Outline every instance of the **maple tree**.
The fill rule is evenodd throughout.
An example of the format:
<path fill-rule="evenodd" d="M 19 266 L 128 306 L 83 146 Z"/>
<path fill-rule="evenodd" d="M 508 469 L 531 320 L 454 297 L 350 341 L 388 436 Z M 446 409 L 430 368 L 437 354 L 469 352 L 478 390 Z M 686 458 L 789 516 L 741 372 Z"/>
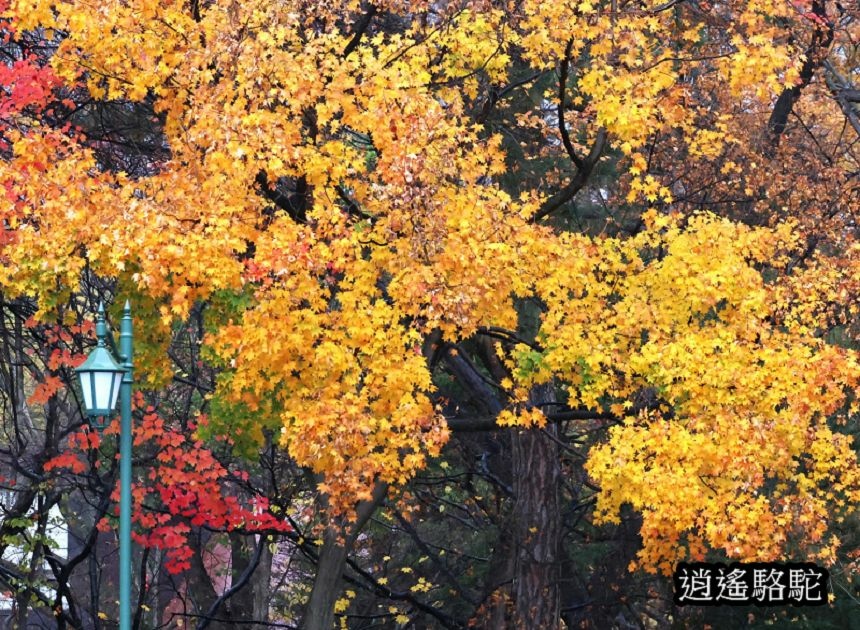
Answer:
<path fill-rule="evenodd" d="M 561 448 L 596 422 L 602 438 L 579 444 L 594 494 L 593 524 L 618 522 L 627 505 L 640 515 L 642 546 L 632 566 L 666 574 L 679 559 L 810 559 L 832 565 L 846 542 L 839 532 L 860 494 L 854 432 L 859 364 L 851 341 L 856 333 L 857 88 L 857 10 L 822 0 L 725 0 L 712 3 L 610 1 L 467 3 L 148 2 L 13 0 L 1 8 L 10 61 L 2 70 L 2 214 L 0 288 L 7 299 L 26 302 L 33 327 L 56 326 L 82 349 L 87 332 L 82 309 L 97 288 L 133 298 L 140 318 L 142 386 L 151 392 L 184 383 L 188 398 L 174 428 L 148 413 L 139 420 L 164 457 L 137 496 L 158 495 L 168 512 L 141 516 L 139 542 L 172 549 L 170 568 L 182 568 L 190 555 L 184 521 L 227 532 L 254 519 L 214 481 L 229 468 L 214 462 L 200 437 L 230 435 L 235 453 L 249 455 L 278 444 L 293 465 L 306 469 L 326 511 L 315 580 L 304 624 L 325 629 L 352 604 L 337 597 L 350 550 L 376 508 L 398 511 L 411 497 L 397 494 L 443 452 L 453 433 L 509 427 L 513 547 L 506 550 L 513 587 L 488 582 L 467 616 L 557 628 L 560 612 L 561 503 L 582 498 L 562 488 Z M 56 405 L 72 357 L 47 353 L 32 404 Z M 70 450 L 42 462 L 43 469 L 86 473 L 85 462 Z M 178 333 L 190 320 L 199 323 L 193 348 L 177 352 Z M 208 412 L 206 430 L 195 432 L 190 410 Z M 29 37 L 43 40 L 41 57 L 27 53 Z M 600 209 L 603 220 L 583 217 L 578 204 Z M 190 457 L 202 464 L 191 479 L 181 464 Z M 249 526 L 284 533 L 271 513 L 264 524 Z M 71 436 L 79 415 L 62 409 Z M 435 622 L 457 625 L 441 612 Z"/>

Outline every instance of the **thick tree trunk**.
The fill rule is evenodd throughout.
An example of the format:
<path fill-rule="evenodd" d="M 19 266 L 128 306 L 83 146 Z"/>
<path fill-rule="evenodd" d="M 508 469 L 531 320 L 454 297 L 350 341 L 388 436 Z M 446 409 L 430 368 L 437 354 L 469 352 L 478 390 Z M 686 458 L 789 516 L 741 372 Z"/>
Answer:
<path fill-rule="evenodd" d="M 236 532 L 230 532 L 229 537 L 231 548 L 231 586 L 237 583 L 252 561 L 256 545 L 253 537 Z M 254 620 L 254 609 L 253 592 L 251 588 L 246 587 L 235 593 L 228 601 L 229 616 L 232 620 L 245 622 Z"/>
<path fill-rule="evenodd" d="M 344 540 L 338 540 L 338 532 L 330 528 L 325 532 L 323 545 L 318 559 L 317 570 L 312 591 L 301 627 L 305 630 L 331 630 L 334 625 L 334 604 L 338 597 L 343 573 L 349 551 Z"/>
<path fill-rule="evenodd" d="M 375 510 L 383 502 L 388 490 L 387 484 L 377 483 L 373 491 L 372 500 L 361 503 L 356 509 L 356 520 L 345 527 L 331 525 L 326 529 L 317 565 L 317 571 L 308 604 L 300 626 L 302 630 L 331 630 L 334 624 L 334 605 L 341 592 L 341 583 L 348 555 L 359 533 Z"/>
<path fill-rule="evenodd" d="M 273 553 L 268 543 L 262 551 L 259 565 L 255 573 L 251 587 L 253 594 L 253 618 L 261 622 L 260 628 L 264 628 L 269 620 L 269 608 L 272 594 L 271 579 L 272 571 Z"/>
<path fill-rule="evenodd" d="M 516 550 L 513 588 L 515 628 L 554 630 L 559 629 L 560 611 L 559 576 L 561 519 L 559 497 L 560 467 L 556 443 L 552 439 L 557 433 L 556 425 L 548 424 L 544 430 L 530 429 L 515 432 L 512 438 L 515 501 L 512 517 Z M 532 396 L 534 403 L 552 401 L 552 389 L 548 386 L 536 388 Z"/>

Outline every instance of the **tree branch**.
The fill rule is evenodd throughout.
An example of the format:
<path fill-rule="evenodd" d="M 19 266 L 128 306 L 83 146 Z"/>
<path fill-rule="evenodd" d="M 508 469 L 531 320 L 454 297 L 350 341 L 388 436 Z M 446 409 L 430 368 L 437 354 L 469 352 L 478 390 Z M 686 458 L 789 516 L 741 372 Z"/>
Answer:
<path fill-rule="evenodd" d="M 378 9 L 376 5 L 371 3 L 368 9 L 355 24 L 352 37 L 344 49 L 342 56 L 346 58 L 356 49 L 362 37 L 367 30 L 373 17 L 377 13 Z"/>
<path fill-rule="evenodd" d="M 461 433 L 492 431 L 504 429 L 497 424 L 497 415 L 489 415 L 485 416 L 455 417 L 446 418 L 449 429 L 454 432 Z M 618 422 L 619 418 L 612 414 L 582 409 L 570 409 L 545 414 L 548 422 L 560 422 L 572 420 L 606 420 Z"/>
<path fill-rule="evenodd" d="M 827 19 L 825 0 L 813 0 L 811 7 L 811 13 L 817 17 L 818 21 L 809 46 L 805 52 L 805 60 L 799 73 L 800 81 L 795 85 L 783 91 L 776 102 L 768 122 L 768 128 L 770 133 L 769 142 L 769 152 L 773 153 L 778 146 L 793 107 L 800 97 L 802 91 L 810 82 L 814 74 L 815 69 L 823 63 L 822 51 L 826 52 L 833 40 L 834 34 L 833 24 Z"/>
<path fill-rule="evenodd" d="M 829 90 L 839 104 L 849 123 L 858 135 L 860 135 L 860 113 L 855 103 L 860 103 L 860 90 L 854 89 L 853 85 L 843 76 L 839 72 L 827 59 L 824 63 L 826 72 L 825 75 L 825 80 Z"/>
<path fill-rule="evenodd" d="M 251 561 L 246 568 L 237 581 L 219 597 L 214 601 L 202 619 L 197 626 L 197 630 L 205 630 L 214 619 L 219 607 L 227 600 L 248 584 L 253 573 L 259 564 L 263 548 L 267 544 L 265 535 L 260 537 Z"/>
<path fill-rule="evenodd" d="M 574 39 L 570 38 L 567 43 L 560 66 L 559 73 L 559 87 L 557 113 L 558 123 L 558 127 L 564 147 L 577 169 L 581 171 L 585 166 L 582 159 L 577 155 L 572 145 L 565 121 L 564 115 L 566 104 L 566 95 L 570 56 Z"/>
<path fill-rule="evenodd" d="M 544 203 L 532 218 L 532 222 L 536 222 L 547 216 L 569 201 L 585 186 L 605 147 L 607 136 L 605 129 L 601 128 L 598 132 L 597 136 L 588 156 L 584 159 L 582 168 L 578 169 L 576 174 L 568 185 L 548 199 Z"/>

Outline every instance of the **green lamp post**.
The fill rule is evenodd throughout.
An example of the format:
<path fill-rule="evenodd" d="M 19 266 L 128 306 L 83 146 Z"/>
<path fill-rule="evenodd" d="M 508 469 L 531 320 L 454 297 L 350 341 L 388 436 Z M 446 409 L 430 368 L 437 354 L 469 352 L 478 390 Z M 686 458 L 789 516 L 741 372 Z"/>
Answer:
<path fill-rule="evenodd" d="M 131 480 L 132 446 L 131 401 L 133 379 L 132 348 L 132 322 L 130 304 L 126 300 L 120 327 L 119 364 L 104 343 L 108 336 L 103 304 L 99 306 L 96 327 L 98 344 L 82 365 L 76 368 L 82 390 L 86 412 L 95 426 L 103 427 L 107 418 L 113 414 L 119 393 L 121 416 L 120 439 L 120 521 L 119 528 L 120 550 L 120 630 L 131 630 Z"/>

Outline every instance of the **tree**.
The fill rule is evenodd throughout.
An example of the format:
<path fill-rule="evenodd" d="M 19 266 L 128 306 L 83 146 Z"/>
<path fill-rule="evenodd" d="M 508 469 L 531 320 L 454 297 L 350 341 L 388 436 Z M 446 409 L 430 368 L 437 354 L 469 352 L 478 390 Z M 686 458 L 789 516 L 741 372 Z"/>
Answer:
<path fill-rule="evenodd" d="M 312 480 L 325 511 L 316 579 L 304 623 L 307 628 L 331 627 L 350 550 L 378 507 L 397 515 L 396 498 L 457 433 L 515 427 L 500 437 L 457 438 L 477 450 L 487 477 L 512 495 L 493 561 L 504 579 L 470 594 L 472 609 L 519 626 L 557 627 L 562 614 L 563 506 L 584 498 L 565 486 L 561 456 L 575 435 L 612 425 L 596 446 L 583 440 L 590 483 L 598 484 L 594 520 L 615 522 L 627 504 L 641 517 L 639 568 L 668 573 L 676 560 L 710 557 L 752 560 L 803 556 L 832 564 L 843 540 L 836 532 L 860 494 L 856 454 L 851 443 L 858 370 L 855 350 L 823 337 L 854 331 L 856 200 L 856 10 L 822 1 L 728 0 L 713 3 L 541 2 L 491 3 L 119 2 L 59 3 L 23 0 L 4 9 L 14 46 L 39 36 L 57 51 L 49 61 L 19 63 L 3 130 L 9 147 L 0 173 L 5 189 L 0 287 L 11 300 L 35 296 L 34 322 L 68 324 L 63 309 L 102 278 L 116 279 L 104 290 L 132 297 L 154 315 L 144 323 L 143 380 L 153 392 L 177 379 L 191 389 L 179 426 L 188 431 L 191 410 L 209 411 L 206 435 L 231 435 L 236 453 L 251 454 L 277 443 Z M 202 349 L 176 353 L 174 333 L 187 320 L 200 323 Z M 72 126 L 41 107 L 51 90 L 69 91 Z M 455 619 L 411 596 L 410 605 L 444 625 L 457 626 Z M 169 346 L 173 362 L 192 368 L 175 376 L 165 357 Z M 494 448 L 512 457 L 491 463 Z M 386 586 L 359 573 L 378 592 Z"/>

